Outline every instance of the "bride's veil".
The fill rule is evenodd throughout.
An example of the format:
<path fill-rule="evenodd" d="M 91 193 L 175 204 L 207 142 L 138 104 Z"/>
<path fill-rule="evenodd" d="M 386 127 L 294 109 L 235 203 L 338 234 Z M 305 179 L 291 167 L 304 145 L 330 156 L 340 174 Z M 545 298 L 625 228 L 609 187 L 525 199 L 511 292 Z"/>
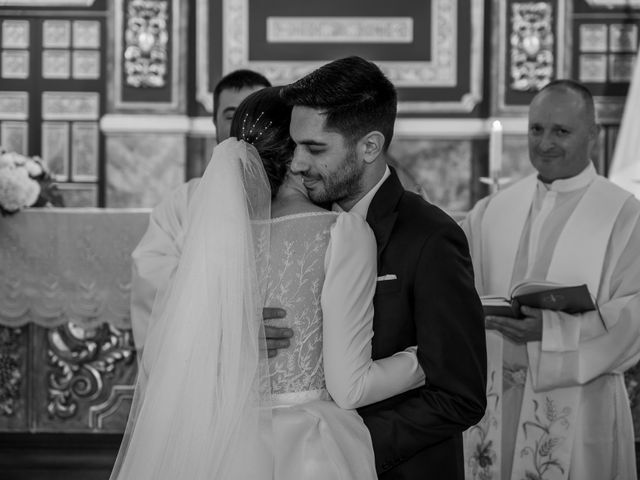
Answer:
<path fill-rule="evenodd" d="M 171 286 L 165 298 L 154 305 L 149 336 L 142 356 L 133 403 L 123 442 L 110 479 L 230 479 L 272 478 L 273 456 L 270 447 L 270 391 L 262 322 L 262 310 L 265 288 L 263 277 L 268 252 L 270 207 L 271 196 L 267 177 L 257 152 L 250 144 L 230 138 L 216 147 L 209 165 L 190 202 L 187 228 L 181 258 Z"/>

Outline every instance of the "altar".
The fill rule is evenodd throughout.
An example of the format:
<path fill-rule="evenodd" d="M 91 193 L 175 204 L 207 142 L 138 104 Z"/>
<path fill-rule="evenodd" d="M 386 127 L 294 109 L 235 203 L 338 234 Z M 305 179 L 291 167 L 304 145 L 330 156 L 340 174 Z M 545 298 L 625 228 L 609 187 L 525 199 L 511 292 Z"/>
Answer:
<path fill-rule="evenodd" d="M 130 326 L 129 305 L 131 274 L 131 253 L 147 227 L 149 209 L 27 209 L 13 216 L 0 218 L 0 432 L 122 433 L 124 429 L 132 396 L 136 372 L 136 355 Z"/>
<path fill-rule="evenodd" d="M 130 319 L 131 253 L 147 228 L 149 209 L 26 209 L 14 216 L 0 217 L 0 432 L 37 433 L 121 434 L 124 430 L 133 392 L 137 363 Z M 635 367 L 626 374 L 637 439 L 640 433 L 640 368 Z"/>

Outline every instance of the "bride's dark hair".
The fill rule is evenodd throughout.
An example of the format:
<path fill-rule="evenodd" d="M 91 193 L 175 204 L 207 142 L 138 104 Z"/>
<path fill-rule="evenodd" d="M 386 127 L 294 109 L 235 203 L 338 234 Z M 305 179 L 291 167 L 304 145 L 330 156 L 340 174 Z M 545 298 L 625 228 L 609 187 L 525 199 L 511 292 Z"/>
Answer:
<path fill-rule="evenodd" d="M 268 177 L 273 198 L 282 184 L 287 173 L 292 158 L 295 145 L 289 134 L 289 129 L 292 107 L 282 100 L 280 96 L 281 87 L 267 87 L 251 94 L 240 104 L 234 114 L 230 129 L 230 135 L 253 145 L 259 153 Z"/>

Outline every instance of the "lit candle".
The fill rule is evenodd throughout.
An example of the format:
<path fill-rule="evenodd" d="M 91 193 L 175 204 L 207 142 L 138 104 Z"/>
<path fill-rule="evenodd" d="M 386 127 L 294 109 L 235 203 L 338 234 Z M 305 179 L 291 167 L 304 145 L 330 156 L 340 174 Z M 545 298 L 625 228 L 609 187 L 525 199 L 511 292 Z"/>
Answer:
<path fill-rule="evenodd" d="M 496 120 L 492 123 L 490 138 L 489 173 L 489 177 L 499 177 L 502 163 L 502 126 L 500 121 Z"/>

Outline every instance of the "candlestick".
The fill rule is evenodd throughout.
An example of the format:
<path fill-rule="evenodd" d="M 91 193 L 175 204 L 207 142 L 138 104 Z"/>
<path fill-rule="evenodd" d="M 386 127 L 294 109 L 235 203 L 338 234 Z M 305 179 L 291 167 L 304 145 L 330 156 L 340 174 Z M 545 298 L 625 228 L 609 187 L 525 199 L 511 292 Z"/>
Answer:
<path fill-rule="evenodd" d="M 502 126 L 499 120 L 493 121 L 490 135 L 489 176 L 493 178 L 495 177 L 499 177 L 502 165 Z"/>

